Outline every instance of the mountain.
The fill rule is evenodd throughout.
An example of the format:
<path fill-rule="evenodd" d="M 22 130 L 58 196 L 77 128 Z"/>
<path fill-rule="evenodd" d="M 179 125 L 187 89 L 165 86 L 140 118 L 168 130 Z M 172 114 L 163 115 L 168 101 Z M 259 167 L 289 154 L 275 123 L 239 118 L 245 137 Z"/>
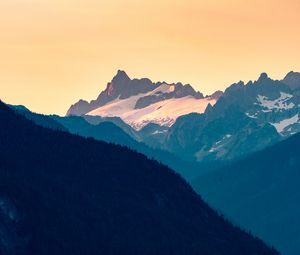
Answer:
<path fill-rule="evenodd" d="M 114 124 L 120 128 L 127 134 L 132 138 L 137 141 L 140 141 L 141 139 L 141 138 L 137 131 L 134 129 L 129 125 L 124 122 L 121 118 L 117 117 L 109 117 L 93 116 L 85 115 L 83 116 L 82 116 L 87 122 L 93 125 L 97 125 L 104 122 L 110 122 Z"/>
<path fill-rule="evenodd" d="M 106 118 L 95 116 L 72 116 L 62 117 L 55 115 L 43 115 L 32 112 L 23 106 L 10 106 L 17 112 L 40 126 L 56 130 L 66 131 L 81 136 L 124 146 L 146 155 L 148 158 L 152 158 L 168 166 L 188 180 L 192 180 L 204 172 L 215 168 L 221 166 L 223 162 L 215 162 L 203 163 L 186 161 L 175 155 L 166 151 L 146 145 L 145 142 L 152 139 L 154 144 L 165 132 L 167 127 L 157 125 L 150 123 L 138 132 L 125 123 L 119 118 L 114 117 Z"/>
<path fill-rule="evenodd" d="M 300 177 L 300 153 L 298 148 L 300 147 L 300 134 L 297 134 L 284 141 L 262 151 L 256 153 L 240 161 L 233 163 L 204 175 L 200 177 L 192 183 L 195 190 L 199 192 L 208 203 L 224 213 L 228 218 L 259 236 L 268 243 L 274 245 L 285 255 L 289 255 L 300 254 L 300 223 L 298 219 L 300 212 L 300 191 L 299 187 Z"/>
<path fill-rule="evenodd" d="M 185 160 L 206 162 L 213 161 L 229 161 L 244 157 L 252 153 L 263 149 L 300 131 L 300 92 L 297 88 L 300 80 L 299 73 L 289 72 L 283 80 L 272 80 L 266 73 L 262 73 L 257 80 L 246 83 L 241 81 L 230 86 L 224 92 L 218 91 L 206 98 L 200 93 L 194 91 L 190 85 L 159 83 L 153 83 L 148 79 L 130 79 L 125 72 L 119 71 L 112 81 L 96 100 L 88 103 L 91 108 L 84 112 L 85 116 L 119 117 L 134 129 L 132 137 L 138 141 L 144 142 L 150 147 L 170 152 Z M 80 112 L 73 111 L 71 106 L 68 114 L 80 115 Z"/>
<path fill-rule="evenodd" d="M 204 161 L 219 160 L 228 161 L 246 156 L 253 152 L 263 149 L 300 131 L 300 93 L 296 90 L 291 89 L 290 85 L 286 85 L 287 81 L 296 81 L 297 74 L 291 73 L 286 76 L 285 82 L 270 79 L 267 74 L 262 73 L 257 81 L 245 83 L 241 82 L 236 83 L 227 88 L 224 93 L 214 105 L 209 105 L 203 114 L 192 113 L 188 115 L 177 118 L 175 124 L 170 127 L 164 136 L 164 140 L 159 143 L 160 148 L 192 160 Z"/>
<path fill-rule="evenodd" d="M 283 136 L 289 136 L 300 130 L 300 126 L 298 122 L 298 117 L 300 101 L 300 97 L 296 94 L 294 94 L 290 87 L 283 82 L 270 79 L 264 72 L 257 81 L 245 84 L 240 82 L 231 86 L 226 90 L 222 99 L 214 108 L 213 106 L 211 115 L 217 116 L 222 115 L 228 106 L 234 105 L 244 112 L 248 117 L 254 119 L 259 124 L 264 124 L 268 123 L 274 126 L 279 134 Z"/>
<path fill-rule="evenodd" d="M 136 148 L 138 143 L 136 140 L 135 140 L 121 128 L 111 121 L 111 120 L 95 122 L 95 124 L 89 123 L 85 118 L 77 116 L 62 117 L 56 116 L 49 116 L 53 119 L 65 127 L 71 133 L 80 135 L 86 137 L 92 137 L 98 140 L 126 146 L 130 148 Z"/>
<path fill-rule="evenodd" d="M 148 79 L 142 79 L 138 80 L 138 79 L 131 80 L 128 76 L 124 71 L 119 70 L 115 76 L 109 84 L 108 82 L 106 89 L 100 93 L 96 100 L 94 100 L 89 103 L 87 101 L 81 100 L 70 107 L 66 115 L 83 115 L 87 113 L 92 110 L 104 105 L 105 104 L 118 98 L 123 99 L 142 93 L 148 92 L 159 86 L 158 84 L 154 84 Z"/>
<path fill-rule="evenodd" d="M 300 73 L 298 72 L 294 72 L 292 71 L 288 73 L 282 81 L 282 82 L 286 84 L 293 90 L 300 89 Z"/>
<path fill-rule="evenodd" d="M 247 116 L 237 107 L 229 107 L 224 113 L 224 115 L 212 120 L 206 114 L 200 115 L 196 114 L 192 114 L 179 118 L 177 122 L 172 126 L 166 135 L 162 148 L 183 158 L 188 160 L 205 161 L 213 161 L 217 160 L 226 161 L 235 159 L 247 155 L 252 152 L 260 150 L 281 139 L 280 135 L 276 131 L 274 127 L 268 124 L 260 125 Z"/>
<path fill-rule="evenodd" d="M 2 255 L 19 254 L 38 254 L 42 255 L 51 254 L 176 254 L 256 254 L 279 254 L 274 250 L 269 248 L 258 239 L 254 238 L 232 225 L 207 206 L 185 181 L 168 168 L 142 155 L 121 147 L 38 126 L 0 103 L 1 128 L 0 133 L 0 220 L 0 251 Z"/>
<path fill-rule="evenodd" d="M 153 123 L 149 123 L 139 130 L 138 133 L 141 141 L 146 144 L 152 148 L 161 148 L 162 146 L 161 142 L 163 142 L 165 137 L 167 133 L 169 128 L 165 126 L 161 126 L 157 124 Z"/>
<path fill-rule="evenodd" d="M 59 130 L 79 135 L 86 137 L 92 137 L 98 140 L 121 145 L 126 146 L 130 148 L 136 149 L 138 146 L 138 142 L 135 140 L 139 139 L 138 133 L 134 131 L 131 127 L 125 124 L 121 119 L 117 118 L 105 118 L 89 116 L 80 117 L 78 116 L 62 117 L 55 115 L 45 115 L 32 112 L 24 106 L 20 105 L 16 106 L 8 105 L 18 113 L 37 124 L 37 125 L 55 130 Z"/>
<path fill-rule="evenodd" d="M 107 117 L 119 117 L 128 124 L 138 130 L 150 123 L 156 123 L 160 125 L 171 126 L 179 116 L 192 112 L 203 112 L 208 104 L 214 105 L 223 92 L 219 91 L 210 96 L 205 97 L 200 92 L 196 92 L 190 85 L 184 85 L 180 83 L 172 84 L 168 84 L 165 82 L 152 83 L 149 79 L 135 79 L 131 80 L 124 71 L 119 70 L 117 74 L 107 86 L 105 90 L 101 92 L 97 99 L 89 103 L 82 100 L 75 104 L 68 110 L 67 115 L 87 115 Z"/>
<path fill-rule="evenodd" d="M 29 110 L 29 109 L 22 105 L 16 105 L 18 106 L 12 105 L 7 105 L 10 107 L 15 110 L 20 114 L 24 116 L 28 119 L 31 120 L 36 123 L 36 124 L 41 126 L 44 127 L 56 130 L 67 131 L 67 129 L 61 124 L 55 120 L 51 118 L 50 118 L 46 115 L 34 113 Z"/>

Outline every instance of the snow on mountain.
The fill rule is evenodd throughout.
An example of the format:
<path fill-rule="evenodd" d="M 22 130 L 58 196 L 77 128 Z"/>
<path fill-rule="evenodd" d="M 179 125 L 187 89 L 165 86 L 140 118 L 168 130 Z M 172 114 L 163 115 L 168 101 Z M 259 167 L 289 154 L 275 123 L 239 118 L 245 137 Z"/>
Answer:
<path fill-rule="evenodd" d="M 299 114 L 296 114 L 296 115 L 290 118 L 285 119 L 277 123 L 269 123 L 272 125 L 276 128 L 277 132 L 281 134 L 286 128 L 290 126 L 299 122 Z"/>
<path fill-rule="evenodd" d="M 154 123 L 166 126 L 170 126 L 175 122 L 178 117 L 192 112 L 203 113 L 205 110 L 208 104 L 214 105 L 218 99 L 208 97 L 199 99 L 192 96 L 187 96 L 179 98 L 172 98 L 159 101 L 142 108 L 136 109 L 136 105 L 139 99 L 150 96 L 158 96 L 163 93 L 163 94 L 172 93 L 174 90 L 174 86 L 164 83 L 152 91 L 145 93 L 141 93 L 135 96 L 124 99 L 117 98 L 117 99 L 87 113 L 87 115 L 107 117 L 113 117 L 117 116 L 123 119 L 127 123 L 138 130 L 140 129 L 149 123 Z"/>
<path fill-rule="evenodd" d="M 271 111 L 274 110 L 282 110 L 291 109 L 295 106 L 294 103 L 290 102 L 291 103 L 286 102 L 288 101 L 294 96 L 288 93 L 280 92 L 280 97 L 274 100 L 269 100 L 269 98 L 265 96 L 259 95 L 258 94 L 257 101 L 259 102 L 258 104 L 264 108 Z"/>
<path fill-rule="evenodd" d="M 300 90 L 292 90 L 287 84 L 280 81 L 269 78 L 267 74 L 263 73 L 256 81 L 251 81 L 247 83 L 241 82 L 236 83 L 227 88 L 221 98 L 212 107 L 208 107 L 204 114 L 192 114 L 179 118 L 176 122 L 169 130 L 163 141 L 158 141 L 161 148 L 180 156 L 190 160 L 207 161 L 220 160 L 224 161 L 238 158 L 262 149 L 272 144 L 288 137 L 300 131 Z"/>
<path fill-rule="evenodd" d="M 223 143 L 225 139 L 229 139 L 232 135 L 228 134 L 226 135 L 222 138 L 222 140 L 217 141 L 213 147 L 210 147 L 212 148 L 208 151 L 210 152 L 214 152 L 219 150 L 219 148 L 223 146 L 222 142 Z"/>
<path fill-rule="evenodd" d="M 218 99 L 222 96 L 223 92 L 219 90 L 210 96 L 204 97 L 202 93 L 194 90 L 191 85 L 179 83 L 153 82 L 147 78 L 139 79 L 132 79 L 123 71 L 119 70 L 112 80 L 107 85 L 106 89 L 102 91 L 96 99 L 89 102 L 81 100 L 71 106 L 67 112 L 67 116 L 73 115 L 78 116 L 86 115 L 106 117 L 119 117 L 134 128 L 138 130 L 150 123 L 154 123 L 165 126 L 171 126 L 179 116 L 194 112 L 199 113 L 203 113 L 208 105 L 214 105 Z"/>
<path fill-rule="evenodd" d="M 146 78 L 138 79 L 130 79 L 128 75 L 123 71 L 119 70 L 112 80 L 107 84 L 106 89 L 101 92 L 96 99 L 89 102 L 81 99 L 76 103 L 72 105 L 67 112 L 67 116 L 72 115 L 81 116 L 86 114 L 117 99 L 126 99 L 130 97 L 136 96 L 140 94 L 147 94 L 146 97 L 141 97 L 136 103 L 135 108 L 142 108 L 159 101 L 172 98 L 179 98 L 188 96 L 192 96 L 197 99 L 204 98 L 200 92 L 196 92 L 189 84 L 184 85 L 181 83 L 168 84 L 164 82 L 159 82 L 155 83 L 150 80 Z M 223 94 L 219 91 L 212 95 L 213 97 L 218 98 Z M 149 94 L 146 92 L 154 92 Z M 157 90 L 155 89 L 160 88 Z"/>

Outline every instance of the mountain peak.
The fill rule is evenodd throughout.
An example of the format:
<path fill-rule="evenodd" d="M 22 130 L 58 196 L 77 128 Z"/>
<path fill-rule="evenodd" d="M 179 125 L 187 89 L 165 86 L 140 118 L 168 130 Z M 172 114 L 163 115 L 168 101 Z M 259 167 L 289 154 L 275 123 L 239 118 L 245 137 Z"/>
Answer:
<path fill-rule="evenodd" d="M 127 75 L 125 71 L 121 70 L 118 70 L 116 75 L 114 76 L 113 81 L 116 82 L 125 81 L 129 81 L 130 79 L 128 75 Z"/>
<path fill-rule="evenodd" d="M 216 91 L 208 97 L 210 97 L 210 98 L 218 100 L 223 94 L 223 91 L 218 90 Z"/>
<path fill-rule="evenodd" d="M 194 90 L 190 84 L 183 85 L 182 83 L 174 83 L 158 82 L 154 83 L 149 79 L 145 78 L 137 79 L 132 79 L 122 70 L 118 70 L 116 74 L 111 81 L 107 83 L 106 89 L 101 92 L 97 98 L 97 99 L 90 102 L 80 101 L 71 106 L 66 115 L 82 115 L 87 114 L 105 105 L 107 105 L 114 100 L 118 100 L 118 102 L 134 96 L 139 96 L 126 102 L 129 104 L 123 109 L 128 108 L 139 109 L 147 107 L 152 104 L 169 99 L 174 99 L 172 102 L 181 98 L 188 97 L 190 98 L 184 102 L 186 103 L 195 100 L 205 99 L 204 98 L 203 94 Z M 214 96 L 203 101 L 205 105 L 207 100 L 215 101 L 218 100 L 220 93 L 212 95 Z M 192 104 L 187 108 L 195 110 Z M 202 113 L 202 103 L 199 109 Z M 117 113 L 120 114 L 120 108 Z M 159 112 L 163 112 L 161 109 Z M 167 120 L 168 124 L 169 120 Z"/>
<path fill-rule="evenodd" d="M 268 79 L 269 79 L 269 77 L 267 73 L 263 72 L 263 74 L 262 72 L 258 80 L 258 81 L 262 81 Z"/>
<path fill-rule="evenodd" d="M 286 84 L 292 89 L 296 89 L 300 88 L 300 73 L 298 72 L 296 72 L 292 71 L 288 73 L 282 81 L 282 82 Z"/>
<path fill-rule="evenodd" d="M 287 77 L 291 76 L 295 76 L 300 75 L 300 73 L 298 72 L 291 71 L 285 76 Z"/>

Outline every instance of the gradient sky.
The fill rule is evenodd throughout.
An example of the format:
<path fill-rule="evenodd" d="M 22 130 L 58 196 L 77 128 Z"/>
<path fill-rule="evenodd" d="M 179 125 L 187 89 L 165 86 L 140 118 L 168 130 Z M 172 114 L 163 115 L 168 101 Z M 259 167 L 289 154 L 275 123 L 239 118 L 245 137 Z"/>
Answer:
<path fill-rule="evenodd" d="M 25 105 L 36 112 L 65 114 L 69 106 L 80 98 L 90 100 L 95 98 L 111 79 L 118 69 L 124 69 L 132 78 L 148 77 L 154 81 L 161 81 L 189 83 L 202 92 L 208 94 L 218 89 L 223 89 L 232 83 L 241 80 L 255 80 L 261 72 L 267 72 L 272 78 L 281 79 L 289 70 L 300 71 L 300 0 L 253 0 L 248 2 L 240 0 L 187 0 L 183 1 L 171 0 L 107 0 L 0 0 L 0 98 L 8 103 Z"/>

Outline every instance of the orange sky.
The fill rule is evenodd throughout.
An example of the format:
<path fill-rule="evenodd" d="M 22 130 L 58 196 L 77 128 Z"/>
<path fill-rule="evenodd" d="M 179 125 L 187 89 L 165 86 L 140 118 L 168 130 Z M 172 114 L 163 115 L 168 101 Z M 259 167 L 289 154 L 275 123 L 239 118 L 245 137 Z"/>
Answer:
<path fill-rule="evenodd" d="M 36 112 L 64 114 L 70 105 L 81 98 L 89 100 L 95 98 L 111 79 L 118 69 L 123 69 L 132 77 L 148 77 L 154 81 L 161 81 L 190 83 L 197 89 L 206 94 L 218 89 L 223 89 L 232 83 L 241 80 L 256 79 L 261 72 L 268 72 L 271 77 L 280 79 L 290 70 L 300 71 L 300 0 L 253 0 L 248 2 L 240 0 L 187 0 L 183 1 L 171 0 L 112 0 L 108 1 L 96 0 L 0 0 L 0 98 L 9 103 L 25 105 Z"/>

